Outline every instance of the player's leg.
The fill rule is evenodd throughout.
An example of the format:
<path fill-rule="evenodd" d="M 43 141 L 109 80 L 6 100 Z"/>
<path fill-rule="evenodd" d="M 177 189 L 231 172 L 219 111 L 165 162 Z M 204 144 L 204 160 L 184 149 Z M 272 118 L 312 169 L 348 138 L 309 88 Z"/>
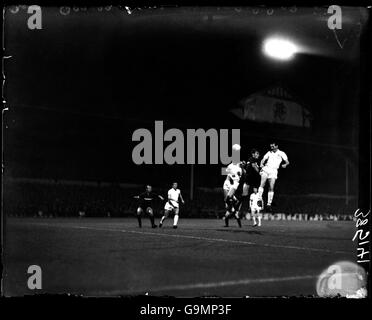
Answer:
<path fill-rule="evenodd" d="M 225 204 L 226 211 L 225 214 L 224 218 L 225 226 L 226 227 L 230 226 L 229 225 L 230 212 L 228 206 L 228 204 Z"/>
<path fill-rule="evenodd" d="M 242 227 L 240 215 L 240 211 L 242 204 L 242 203 L 241 199 L 237 199 L 234 201 L 234 205 L 235 217 L 237 221 L 239 227 Z"/>
<path fill-rule="evenodd" d="M 225 223 L 225 227 L 228 227 L 229 225 L 229 220 L 231 216 L 232 216 L 234 212 L 233 199 L 231 198 L 227 198 L 225 204 L 226 212 L 224 218 Z"/>
<path fill-rule="evenodd" d="M 240 218 L 241 216 L 241 211 L 243 203 L 243 199 L 241 199 L 240 198 L 239 203 L 236 210 L 236 216 L 237 214 Z"/>
<path fill-rule="evenodd" d="M 225 184 L 223 188 L 224 196 L 224 202 L 226 203 L 227 198 L 228 196 L 228 192 L 229 190 Z"/>
<path fill-rule="evenodd" d="M 161 219 L 159 223 L 159 227 L 162 227 L 164 221 L 169 215 L 170 211 L 171 210 L 167 208 L 165 209 L 164 210 L 164 214 Z"/>
<path fill-rule="evenodd" d="M 257 224 L 257 219 L 256 221 L 257 216 L 256 211 L 254 208 L 251 208 L 252 219 L 253 221 L 253 226 L 256 226 Z"/>
<path fill-rule="evenodd" d="M 152 228 L 156 228 L 157 227 L 155 223 L 154 214 L 153 209 L 150 207 L 149 206 L 146 210 L 146 212 L 149 216 L 149 217 L 151 224 Z"/>
<path fill-rule="evenodd" d="M 269 185 L 268 198 L 267 205 L 268 209 L 271 209 L 271 205 L 274 197 L 274 190 L 276 179 L 277 178 L 270 178 L 269 181 Z"/>
<path fill-rule="evenodd" d="M 137 210 L 136 215 L 138 222 L 139 227 L 141 228 L 142 226 L 141 216 L 143 211 L 144 210 L 140 207 L 138 207 Z"/>
<path fill-rule="evenodd" d="M 258 189 L 258 194 L 261 201 L 262 201 L 262 198 L 264 190 L 265 185 L 268 178 L 268 174 L 264 171 L 261 171 L 260 175 L 261 175 L 260 185 Z"/>
<path fill-rule="evenodd" d="M 230 217 L 234 215 L 235 213 L 235 208 L 234 204 L 236 200 L 236 199 L 234 196 L 233 198 L 227 197 L 225 204 L 226 211 L 225 216 L 225 227 L 228 227 L 229 225 L 229 221 Z"/>
<path fill-rule="evenodd" d="M 240 211 L 244 202 L 248 199 L 249 194 L 249 190 L 250 186 L 246 183 L 244 183 L 243 186 L 241 200 L 241 204 L 239 210 Z"/>
<path fill-rule="evenodd" d="M 260 228 L 262 219 L 262 214 L 258 209 L 257 211 L 258 225 Z"/>
<path fill-rule="evenodd" d="M 174 208 L 174 219 L 173 228 L 176 229 L 177 227 L 178 222 L 179 218 L 179 208 Z"/>
<path fill-rule="evenodd" d="M 244 183 L 243 185 L 242 194 L 243 197 L 247 197 L 249 194 L 249 189 L 250 187 L 248 183 Z"/>
<path fill-rule="evenodd" d="M 225 223 L 225 227 L 227 227 L 229 226 L 230 208 L 230 198 L 228 197 L 230 188 L 230 183 L 229 185 L 226 181 L 223 187 L 224 195 L 224 200 L 226 212 L 225 213 L 224 219 Z"/>

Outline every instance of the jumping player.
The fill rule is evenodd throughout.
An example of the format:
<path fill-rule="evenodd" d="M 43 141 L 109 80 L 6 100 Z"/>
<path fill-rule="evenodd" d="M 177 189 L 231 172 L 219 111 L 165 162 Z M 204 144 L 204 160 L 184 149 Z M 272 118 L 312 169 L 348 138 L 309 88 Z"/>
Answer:
<path fill-rule="evenodd" d="M 260 163 L 259 158 L 260 154 L 258 150 L 254 149 L 251 150 L 251 155 L 249 158 L 245 167 L 246 173 L 246 179 L 247 189 L 253 188 L 251 190 L 258 189 L 260 185 Z"/>
<path fill-rule="evenodd" d="M 154 221 L 154 213 L 152 207 L 153 209 L 153 200 L 156 198 L 160 198 L 158 199 L 164 200 L 164 198 L 160 195 L 158 195 L 152 192 L 152 186 L 150 185 L 146 185 L 146 189 L 145 192 L 144 192 L 139 195 L 134 197 L 134 198 L 139 199 L 139 205 L 136 212 L 137 216 L 138 223 L 140 228 L 142 227 L 142 223 L 141 218 L 143 212 L 147 213 L 149 216 L 151 223 L 152 228 L 156 228 L 157 227 Z"/>
<path fill-rule="evenodd" d="M 176 229 L 179 218 L 179 201 L 180 199 L 183 205 L 185 203 L 181 194 L 180 188 L 179 190 L 177 182 L 172 183 L 172 187 L 168 192 L 168 200 L 165 205 L 164 210 L 164 214 L 160 221 L 159 226 L 161 228 L 164 221 L 169 215 L 172 211 L 174 214 L 174 219 L 173 228 Z"/>
<path fill-rule="evenodd" d="M 274 194 L 274 188 L 278 175 L 278 170 L 280 167 L 285 168 L 289 165 L 288 157 L 284 152 L 278 149 L 278 144 L 274 142 L 269 145 L 271 150 L 267 152 L 261 161 L 260 166 L 262 168 L 260 172 L 261 178 L 260 186 L 258 192 L 261 201 L 264 190 L 265 185 L 268 180 L 269 183 L 268 200 L 266 209 L 270 212 L 272 211 L 271 206 L 273 200 Z M 285 162 L 281 165 L 282 161 Z"/>
<path fill-rule="evenodd" d="M 252 216 L 253 222 L 253 226 L 261 226 L 262 215 L 260 212 L 262 208 L 260 204 L 261 203 L 262 205 L 262 201 L 260 201 L 260 200 L 257 188 L 255 188 L 254 187 L 253 192 L 250 197 L 250 208 Z M 256 217 L 258 220 L 258 225 L 256 219 Z"/>

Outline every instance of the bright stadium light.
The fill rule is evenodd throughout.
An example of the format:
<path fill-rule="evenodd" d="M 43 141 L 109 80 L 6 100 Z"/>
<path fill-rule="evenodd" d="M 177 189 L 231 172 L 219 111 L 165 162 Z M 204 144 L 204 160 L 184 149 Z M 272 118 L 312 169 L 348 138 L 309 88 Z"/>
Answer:
<path fill-rule="evenodd" d="M 266 55 L 267 55 L 273 58 L 281 60 L 288 60 L 292 58 L 297 51 L 297 48 L 295 44 L 287 40 L 276 38 L 271 38 L 264 41 L 263 49 Z"/>

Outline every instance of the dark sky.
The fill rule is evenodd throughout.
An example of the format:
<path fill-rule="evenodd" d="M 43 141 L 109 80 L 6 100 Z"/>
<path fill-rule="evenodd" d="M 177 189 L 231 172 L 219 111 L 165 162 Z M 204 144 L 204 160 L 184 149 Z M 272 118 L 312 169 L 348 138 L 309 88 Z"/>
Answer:
<path fill-rule="evenodd" d="M 61 15 L 57 8 L 44 8 L 43 13 L 43 30 L 27 30 L 26 22 L 27 14 L 22 10 L 16 14 L 9 13 L 6 20 L 5 45 L 7 54 L 13 57 L 6 62 L 8 81 L 7 101 L 9 105 L 17 104 L 99 111 L 137 112 L 133 106 L 147 108 L 152 105 L 158 108 L 174 106 L 193 108 L 230 108 L 241 98 L 281 80 L 314 109 L 327 104 L 327 94 L 336 86 L 335 82 L 346 81 L 344 75 L 358 64 L 359 35 L 361 28 L 358 24 L 363 21 L 362 12 L 357 9 L 344 9 L 343 29 L 336 32 L 340 42 L 345 44 L 341 49 L 333 32 L 327 28 L 328 15 L 324 15 L 325 9 L 314 15 L 315 9 L 299 8 L 295 14 L 279 8 L 269 17 L 264 10 L 256 16 L 247 8 L 237 12 L 234 8 L 192 9 L 136 10 L 130 15 L 124 10 L 113 8 L 109 11 L 98 12 L 95 8 L 65 16 Z M 292 62 L 279 63 L 262 55 L 261 44 L 265 37 L 277 34 L 284 35 L 297 42 L 305 49 Z"/>
<path fill-rule="evenodd" d="M 81 156 L 82 145 L 89 145 L 88 140 L 92 143 L 91 149 L 97 148 L 97 142 L 106 155 L 112 156 L 117 147 L 128 139 L 128 119 L 134 119 L 139 123 L 159 119 L 171 120 L 175 123 L 197 123 L 196 127 L 211 127 L 214 119 L 223 124 L 230 109 L 237 106 L 242 98 L 276 83 L 284 83 L 314 114 L 314 129 L 309 135 L 349 146 L 354 140 L 352 127 L 357 125 L 359 78 L 359 40 L 366 18 L 366 11 L 356 8 L 343 8 L 343 29 L 335 32 L 328 29 L 326 8 L 300 8 L 292 13 L 288 9 L 276 8 L 270 17 L 264 8 L 255 15 L 250 8 L 188 8 L 135 10 L 130 14 L 118 8 L 100 12 L 94 7 L 85 12 L 72 12 L 66 16 L 61 15 L 58 8 L 43 8 L 42 30 L 28 30 L 27 15 L 24 9 L 15 14 L 7 12 L 5 18 L 5 54 L 11 57 L 5 61 L 5 96 L 9 109 L 8 136 L 14 152 L 9 153 L 14 162 L 21 162 L 28 147 L 56 155 L 51 149 L 65 150 L 67 154 L 73 154 L 72 149 L 76 148 L 73 158 Z M 262 54 L 262 42 L 266 37 L 275 35 L 286 36 L 300 45 L 303 50 L 290 62 L 276 62 Z M 121 119 L 122 123 L 111 124 L 110 117 Z M 107 117 L 86 118 L 85 114 L 100 115 Z"/>

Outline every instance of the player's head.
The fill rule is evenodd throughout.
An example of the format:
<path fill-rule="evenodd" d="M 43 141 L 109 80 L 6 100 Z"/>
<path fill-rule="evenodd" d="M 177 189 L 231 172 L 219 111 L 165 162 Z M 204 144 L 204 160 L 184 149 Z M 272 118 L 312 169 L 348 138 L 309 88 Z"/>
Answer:
<path fill-rule="evenodd" d="M 152 190 L 152 186 L 150 185 L 146 185 L 146 190 L 147 192 L 151 192 Z"/>
<path fill-rule="evenodd" d="M 256 194 L 258 191 L 258 189 L 257 188 L 253 188 L 253 192 Z"/>
<path fill-rule="evenodd" d="M 175 189 L 177 189 L 178 185 L 178 183 L 177 182 L 173 182 L 172 184 L 172 188 Z"/>
<path fill-rule="evenodd" d="M 270 145 L 271 152 L 272 151 L 276 152 L 278 149 L 278 144 L 276 142 L 271 142 Z"/>
<path fill-rule="evenodd" d="M 253 158 L 258 159 L 259 157 L 259 151 L 256 149 L 252 149 L 251 151 L 251 155 Z"/>

